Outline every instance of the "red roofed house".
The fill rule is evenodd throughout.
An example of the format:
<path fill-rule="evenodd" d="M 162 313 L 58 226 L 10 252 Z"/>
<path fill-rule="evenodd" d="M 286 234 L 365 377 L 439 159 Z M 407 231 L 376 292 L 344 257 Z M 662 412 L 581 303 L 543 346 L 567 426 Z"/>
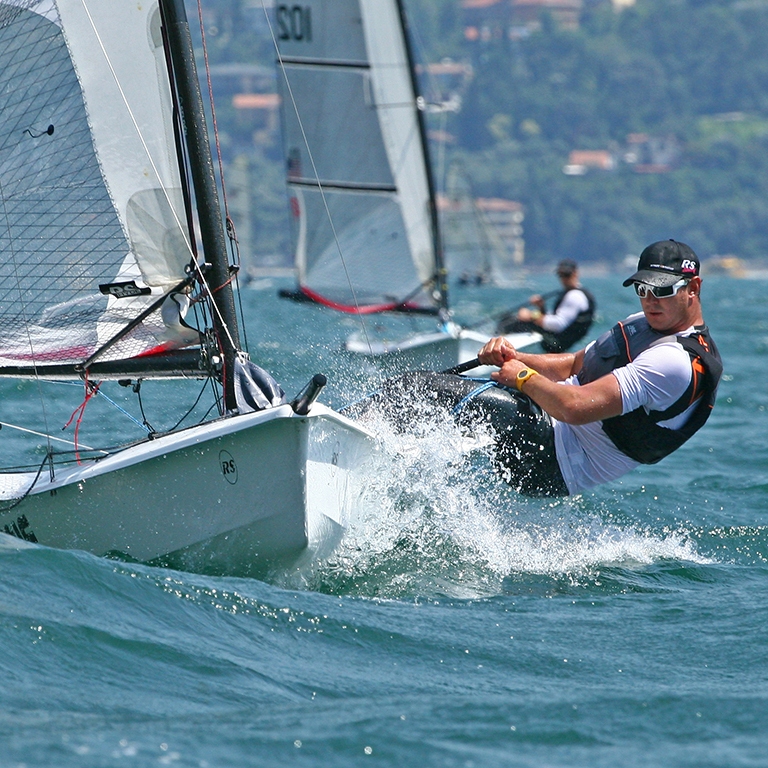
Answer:
<path fill-rule="evenodd" d="M 541 29 L 541 18 L 544 13 L 550 14 L 557 26 L 566 29 L 575 29 L 579 27 L 580 16 L 583 6 L 583 0 L 460 0 L 465 20 L 465 37 L 472 41 L 519 37 Z"/>

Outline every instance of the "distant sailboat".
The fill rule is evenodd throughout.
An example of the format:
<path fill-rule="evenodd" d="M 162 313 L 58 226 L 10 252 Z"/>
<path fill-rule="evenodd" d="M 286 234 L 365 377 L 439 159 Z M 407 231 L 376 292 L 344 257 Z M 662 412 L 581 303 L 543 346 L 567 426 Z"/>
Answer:
<path fill-rule="evenodd" d="M 461 285 L 490 285 L 498 287 L 518 287 L 524 279 L 515 260 L 523 255 L 516 254 L 503 238 L 496 224 L 490 219 L 490 215 L 502 216 L 504 229 L 510 230 L 519 227 L 518 221 L 522 216 L 519 206 L 511 201 L 496 199 L 475 199 L 468 177 L 460 162 L 454 161 L 448 167 L 446 193 L 439 198 L 440 217 L 449 271 L 454 280 Z"/>
<path fill-rule="evenodd" d="M 242 351 L 231 283 L 232 279 L 190 33 L 182 0 L 124 3 L 113 0 L 5 0 L 0 3 L 0 369 L 0 377 L 38 381 L 25 409 L 3 415 L 3 433 L 28 436 L 36 465 L 24 467 L 20 451 L 11 459 L 16 468 L 0 471 L 0 531 L 52 547 L 78 549 L 218 573 L 255 574 L 274 563 L 290 563 L 337 541 L 355 500 L 359 469 L 375 444 L 369 432 L 314 400 L 325 379 L 319 374 L 293 403 L 288 403 L 279 386 Z M 56 405 L 48 396 L 51 380 L 74 380 L 85 385 L 73 417 L 79 426 L 89 398 L 103 391 L 99 383 L 117 379 L 138 391 L 144 380 L 189 377 L 211 382 L 219 407 L 217 417 L 113 449 L 111 434 L 97 447 L 74 443 L 63 452 L 48 423 Z M 196 325 L 185 315 L 190 302 L 203 309 Z M 196 253 L 198 234 L 204 253 Z"/>
<path fill-rule="evenodd" d="M 347 351 L 371 357 L 385 357 L 412 366 L 444 368 L 475 357 L 488 335 L 462 328 L 451 319 L 447 281 L 423 116 L 424 101 L 418 94 L 402 3 L 397 0 L 308 0 L 299 6 L 278 5 L 277 25 L 284 146 L 292 215 L 298 290 L 286 293 L 293 298 L 313 301 L 336 310 L 363 315 L 386 312 L 432 315 L 437 320 L 435 329 L 387 341 L 371 338 L 368 332 L 354 334 L 345 342 Z M 521 334 L 512 340 L 520 347 L 537 342 L 537 334 Z"/>

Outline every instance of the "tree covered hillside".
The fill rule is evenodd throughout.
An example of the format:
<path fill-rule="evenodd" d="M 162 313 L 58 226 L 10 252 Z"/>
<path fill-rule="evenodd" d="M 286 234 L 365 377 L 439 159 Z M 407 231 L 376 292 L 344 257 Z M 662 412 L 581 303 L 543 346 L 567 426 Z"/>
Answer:
<path fill-rule="evenodd" d="M 431 153 L 440 179 L 452 160 L 460 161 L 477 196 L 506 198 L 523 203 L 526 261 L 546 263 L 563 257 L 616 263 L 654 239 L 672 237 L 688 242 L 703 256 L 732 254 L 757 261 L 768 256 L 768 0 L 636 0 L 635 5 L 616 13 L 608 0 L 585 0 L 577 29 L 563 29 L 546 13 L 537 32 L 498 24 L 490 33 L 474 34 L 486 11 L 482 7 L 470 12 L 460 0 L 403 0 L 410 22 L 412 39 L 420 68 L 446 60 L 465 65 L 466 78 L 422 75 L 425 93 L 431 101 L 453 99 L 454 110 L 427 116 L 434 140 Z M 245 90 L 274 90 L 274 49 L 261 0 L 203 0 L 225 161 L 247 180 L 250 241 L 255 253 L 288 253 L 285 194 L 278 128 L 254 123 L 253 113 L 234 107 L 234 95 Z M 237 79 L 225 73 L 240 65 L 263 68 L 273 79 L 265 86 L 256 75 Z"/>
<path fill-rule="evenodd" d="M 474 180 L 476 194 L 508 197 L 521 201 L 526 207 L 525 236 L 528 258 L 554 259 L 560 257 L 614 261 L 655 239 L 674 237 L 691 243 L 702 255 L 731 254 L 761 260 L 768 252 L 768 3 L 691 0 L 638 0 L 635 6 L 618 13 L 603 4 L 583 13 L 579 30 L 562 30 L 545 18 L 541 31 L 525 37 L 462 44 L 463 55 L 473 64 L 474 78 L 452 123 L 458 150 Z M 569 175 L 563 171 L 573 150 L 605 150 L 615 163 L 611 170 L 591 169 Z M 636 150 L 647 146 L 658 138 L 676 148 L 662 163 L 638 162 Z"/>

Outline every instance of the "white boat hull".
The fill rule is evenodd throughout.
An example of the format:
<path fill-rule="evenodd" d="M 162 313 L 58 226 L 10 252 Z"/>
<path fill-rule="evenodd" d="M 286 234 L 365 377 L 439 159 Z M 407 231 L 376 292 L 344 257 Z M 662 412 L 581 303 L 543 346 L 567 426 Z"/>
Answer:
<path fill-rule="evenodd" d="M 345 341 L 345 351 L 396 366 L 399 369 L 444 370 L 475 358 L 482 347 L 489 339 L 489 335 L 466 329 L 451 331 L 437 331 L 430 333 L 415 334 L 409 337 L 393 341 L 369 340 L 358 334 L 354 334 Z M 505 336 L 516 348 L 524 349 L 533 346 L 541 340 L 541 335 L 534 333 L 516 333 Z M 473 374 L 484 375 L 495 369 L 490 367 L 482 367 L 473 370 Z"/>
<path fill-rule="evenodd" d="M 315 404 L 307 416 L 296 416 L 288 405 L 265 411 L 227 418 L 129 447 L 102 459 L 59 471 L 51 481 L 47 468 L 26 498 L 12 510 L 0 514 L 0 529 L 50 547 L 85 550 L 100 556 L 114 554 L 144 562 L 158 562 L 194 571 L 255 576 L 278 564 L 284 567 L 306 555 L 330 550 L 337 544 L 350 517 L 361 486 L 363 466 L 376 447 L 372 434 L 322 405 Z M 4 476 L 5 487 L 30 486 L 35 474 Z"/>

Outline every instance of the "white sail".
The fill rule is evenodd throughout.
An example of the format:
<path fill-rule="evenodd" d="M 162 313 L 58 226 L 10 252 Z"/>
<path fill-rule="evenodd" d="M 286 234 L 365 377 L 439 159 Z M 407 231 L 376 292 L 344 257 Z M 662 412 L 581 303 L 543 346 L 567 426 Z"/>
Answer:
<path fill-rule="evenodd" d="M 437 309 L 442 303 L 437 277 L 440 267 L 426 152 L 406 40 L 397 0 L 309 0 L 300 6 L 278 6 L 277 17 L 283 130 L 289 187 L 291 191 L 297 268 L 301 288 L 313 298 L 341 309 L 368 311 L 391 308 L 405 303 L 412 307 Z"/>
<path fill-rule="evenodd" d="M 184 278 L 191 257 L 174 136 L 169 77 L 161 40 L 158 4 L 71 0 L 7 0 L 0 5 L 0 247 L 5 257 L 0 265 L 0 366 L 82 362 Z M 179 312 L 155 312 L 103 355 L 104 360 L 121 359 L 193 343 L 199 335 L 179 322 Z"/>

